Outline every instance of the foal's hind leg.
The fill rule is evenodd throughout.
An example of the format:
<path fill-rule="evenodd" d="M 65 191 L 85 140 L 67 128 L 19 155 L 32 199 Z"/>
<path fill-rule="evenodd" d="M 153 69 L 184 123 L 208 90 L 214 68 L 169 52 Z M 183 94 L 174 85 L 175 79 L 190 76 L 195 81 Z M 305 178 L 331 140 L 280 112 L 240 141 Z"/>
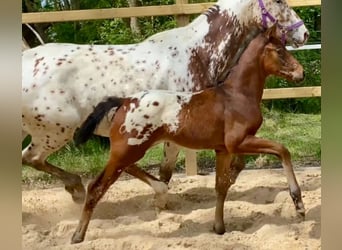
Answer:
<path fill-rule="evenodd" d="M 62 180 L 65 185 L 65 189 L 72 195 L 73 200 L 77 203 L 83 203 L 85 196 L 85 190 L 80 177 L 78 175 L 67 172 L 47 162 L 46 159 L 49 155 L 56 151 L 65 144 L 67 139 L 63 139 L 66 141 L 57 146 L 57 138 L 55 143 L 53 139 L 48 145 L 45 141 L 51 139 L 49 135 L 46 135 L 44 138 L 32 137 L 31 143 L 22 151 L 22 164 L 30 166 L 40 171 L 43 171 L 52 175 Z"/>
<path fill-rule="evenodd" d="M 83 209 L 79 223 L 72 237 L 71 242 L 72 244 L 79 243 L 83 241 L 94 209 L 97 204 L 101 198 L 105 194 L 108 189 L 117 179 L 120 175 L 122 171 L 122 167 L 117 167 L 110 159 L 105 168 L 99 176 L 93 181 L 89 183 L 87 190 L 86 200 Z"/>
<path fill-rule="evenodd" d="M 112 147 L 111 148 L 110 157 L 104 169 L 100 175 L 93 181 L 88 185 L 86 199 L 78 226 L 72 237 L 71 243 L 78 243 L 83 241 L 94 209 L 96 205 L 109 188 L 119 177 L 123 170 L 128 168 L 125 166 L 130 166 L 143 157 L 147 149 L 138 149 L 134 147 L 127 146 L 127 142 L 120 142 L 120 139 L 114 141 L 117 143 L 118 147 L 111 142 Z M 113 136 L 114 139 L 118 137 Z"/>
<path fill-rule="evenodd" d="M 159 175 L 160 173 L 160 180 L 168 184 L 172 176 L 172 173 L 175 167 L 178 155 L 180 151 L 180 147 L 174 143 L 166 142 L 164 144 L 164 158 L 160 168 Z"/>
<path fill-rule="evenodd" d="M 302 200 L 301 191 L 295 176 L 291 160 L 291 156 L 287 148 L 280 144 L 269 140 L 260 138 L 253 136 L 249 136 L 244 139 L 244 141 L 238 145 L 236 149 L 237 153 L 253 154 L 257 153 L 261 153 L 272 154 L 277 156 L 281 159 L 283 168 L 284 168 L 288 183 L 289 184 L 290 194 L 295 206 L 297 214 L 304 220 L 305 214 L 305 210 L 304 205 Z"/>
<path fill-rule="evenodd" d="M 155 205 L 160 209 L 164 209 L 166 206 L 167 200 L 167 196 L 168 188 L 167 184 L 157 179 L 157 178 L 141 169 L 135 164 L 134 164 L 129 167 L 125 169 L 125 172 L 139 179 L 147 184 L 153 188 L 155 192 Z"/>

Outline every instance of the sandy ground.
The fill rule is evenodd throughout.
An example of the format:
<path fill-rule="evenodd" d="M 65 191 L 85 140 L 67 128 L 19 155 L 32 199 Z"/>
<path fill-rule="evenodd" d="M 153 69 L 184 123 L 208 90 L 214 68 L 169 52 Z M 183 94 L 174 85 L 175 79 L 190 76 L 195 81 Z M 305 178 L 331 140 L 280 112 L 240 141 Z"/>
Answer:
<path fill-rule="evenodd" d="M 29 249 L 157 249 L 183 249 L 214 250 L 247 249 L 308 250 L 321 249 L 321 225 L 320 221 L 321 203 L 321 168 L 314 168 L 296 169 L 296 175 L 302 189 L 304 202 L 307 213 L 305 222 L 301 222 L 296 219 L 294 207 L 288 192 L 286 179 L 281 169 L 247 170 L 242 171 L 237 181 L 230 189 L 225 204 L 225 224 L 227 231 L 224 235 L 216 235 L 212 229 L 214 217 L 215 204 L 214 175 L 186 177 L 180 174 L 175 174 L 169 186 L 168 209 L 157 213 L 153 204 L 153 190 L 145 184 L 135 179 L 126 180 L 120 179 L 112 186 L 97 206 L 89 226 L 84 242 L 72 246 L 69 242 L 78 222 L 82 207 L 73 203 L 67 192 L 61 187 L 33 189 L 22 188 L 22 249 Z"/>

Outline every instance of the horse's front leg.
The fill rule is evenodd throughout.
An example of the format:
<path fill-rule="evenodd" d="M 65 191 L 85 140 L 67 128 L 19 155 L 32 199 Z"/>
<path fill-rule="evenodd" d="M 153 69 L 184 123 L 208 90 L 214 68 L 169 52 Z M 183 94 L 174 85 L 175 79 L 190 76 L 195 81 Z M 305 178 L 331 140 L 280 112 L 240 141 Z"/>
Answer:
<path fill-rule="evenodd" d="M 168 184 L 172 176 L 172 173 L 175 167 L 178 155 L 180 151 L 180 147 L 174 143 L 166 142 L 164 144 L 164 158 L 160 168 L 159 175 L 160 173 L 160 180 Z"/>
<path fill-rule="evenodd" d="M 215 187 L 217 196 L 216 205 L 215 215 L 214 230 L 217 234 L 225 234 L 224 217 L 224 212 L 223 214 L 224 207 L 224 203 L 227 193 L 228 189 L 232 183 L 230 173 L 230 167 L 233 159 L 233 155 L 228 153 L 227 151 L 216 151 L 216 182 Z"/>
<path fill-rule="evenodd" d="M 305 218 L 305 210 L 304 205 L 302 199 L 301 191 L 295 176 L 291 160 L 291 156 L 287 148 L 281 144 L 265 139 L 260 138 L 253 136 L 247 136 L 240 144 L 236 149 L 237 151 L 236 153 L 252 154 L 261 153 L 272 154 L 278 156 L 282 162 L 282 166 L 283 166 L 288 183 L 291 197 L 294 203 L 296 210 L 297 214 L 303 219 Z"/>

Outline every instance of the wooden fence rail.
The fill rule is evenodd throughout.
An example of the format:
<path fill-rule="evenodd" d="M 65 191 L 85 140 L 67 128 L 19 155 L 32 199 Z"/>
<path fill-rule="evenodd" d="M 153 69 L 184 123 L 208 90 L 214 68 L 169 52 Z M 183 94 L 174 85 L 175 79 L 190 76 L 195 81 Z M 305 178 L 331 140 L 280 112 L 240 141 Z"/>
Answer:
<path fill-rule="evenodd" d="M 26 13 L 22 13 L 22 23 L 33 23 L 56 22 L 91 20 L 103 19 L 124 18 L 135 17 L 152 16 L 181 15 L 198 14 L 203 12 L 215 3 L 211 2 L 209 3 L 183 4 L 178 3 L 170 5 L 148 6 L 124 8 L 109 8 L 103 9 L 81 10 L 57 11 Z M 311 6 L 316 6 L 321 5 L 321 0 L 288 0 L 289 5 L 294 7 Z"/>
<path fill-rule="evenodd" d="M 296 98 L 311 97 L 320 97 L 321 95 L 321 86 L 316 86 L 314 87 L 304 87 L 284 88 L 264 89 L 263 97 L 262 97 L 264 100 L 271 99 Z"/>
<path fill-rule="evenodd" d="M 36 23 L 59 22 L 106 19 L 138 17 L 154 16 L 177 15 L 177 24 L 180 26 L 186 25 L 189 21 L 188 15 L 193 14 L 200 14 L 214 4 L 214 2 L 205 3 L 187 4 L 187 0 L 176 0 L 176 4 L 169 5 L 149 6 L 122 8 L 111 8 L 103 9 L 81 10 L 59 11 L 26 13 L 22 13 L 22 23 Z M 263 99 L 295 98 L 310 97 L 321 97 L 321 86 L 316 86 L 314 87 L 302 87 L 290 88 L 268 89 L 264 89 Z M 197 175 L 197 170 L 196 151 L 185 149 L 185 155 L 186 175 Z M 293 7 L 316 6 L 321 6 L 321 0 L 288 0 L 289 5 Z"/>

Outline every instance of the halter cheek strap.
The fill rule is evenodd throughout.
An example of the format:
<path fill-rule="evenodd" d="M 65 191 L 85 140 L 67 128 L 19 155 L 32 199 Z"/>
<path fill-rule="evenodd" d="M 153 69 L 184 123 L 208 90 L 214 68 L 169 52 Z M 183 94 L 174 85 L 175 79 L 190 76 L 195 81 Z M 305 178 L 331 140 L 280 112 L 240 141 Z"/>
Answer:
<path fill-rule="evenodd" d="M 272 23 L 276 23 L 277 22 L 277 25 L 281 30 L 282 35 L 281 38 L 282 43 L 285 45 L 286 39 L 286 33 L 290 31 L 292 31 L 298 28 L 305 23 L 301 20 L 289 26 L 284 26 L 278 23 L 277 21 L 266 9 L 262 0 L 258 0 L 259 6 L 261 10 L 262 18 L 262 23 L 264 28 L 267 29 L 267 19 L 269 19 Z"/>
<path fill-rule="evenodd" d="M 278 24 L 277 24 L 279 28 L 280 27 L 282 34 L 282 35 L 281 39 L 283 44 L 285 44 L 286 40 L 286 33 L 290 31 L 292 31 L 298 28 L 305 23 L 301 20 L 296 23 L 289 26 L 285 26 Z"/>
<path fill-rule="evenodd" d="M 263 27 L 266 28 L 267 28 L 267 18 L 270 19 L 271 22 L 275 23 L 276 21 L 276 20 L 266 9 L 262 0 L 258 0 L 259 6 L 261 10 L 262 18 Z"/>

